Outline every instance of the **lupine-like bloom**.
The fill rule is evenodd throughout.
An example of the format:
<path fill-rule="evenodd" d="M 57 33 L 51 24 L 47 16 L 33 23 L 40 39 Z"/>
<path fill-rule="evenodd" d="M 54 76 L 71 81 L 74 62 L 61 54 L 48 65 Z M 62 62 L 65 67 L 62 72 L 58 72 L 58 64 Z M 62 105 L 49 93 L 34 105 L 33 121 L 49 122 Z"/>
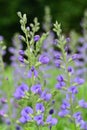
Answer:
<path fill-rule="evenodd" d="M 59 82 L 61 83 L 57 83 L 55 86 L 56 89 L 63 89 L 61 88 L 65 87 L 66 83 L 65 85 L 65 82 Z"/>
<path fill-rule="evenodd" d="M 0 116 L 4 117 L 5 115 L 4 111 L 2 110 L 0 110 Z"/>
<path fill-rule="evenodd" d="M 63 82 L 64 81 L 64 77 L 61 75 L 60 74 L 57 78 L 57 79 L 59 82 Z"/>
<path fill-rule="evenodd" d="M 54 62 L 56 67 L 59 68 L 60 68 L 61 64 L 60 61 L 56 60 Z"/>
<path fill-rule="evenodd" d="M 77 120 L 75 121 L 79 123 L 82 119 L 81 112 L 78 112 L 73 115 L 73 117 Z"/>
<path fill-rule="evenodd" d="M 63 102 L 61 106 L 61 109 L 64 110 L 70 108 L 70 105 L 68 101 L 67 100 L 63 100 Z"/>
<path fill-rule="evenodd" d="M 67 90 L 73 94 L 77 94 L 78 92 L 77 87 L 76 86 L 72 86 Z"/>
<path fill-rule="evenodd" d="M 43 125 L 44 124 L 43 119 L 43 115 L 38 115 L 34 117 L 34 119 L 37 123 L 37 125 Z"/>
<path fill-rule="evenodd" d="M 30 107 L 26 107 L 21 111 L 21 115 L 24 116 L 29 114 L 33 114 L 33 109 Z"/>
<path fill-rule="evenodd" d="M 24 97 L 25 96 L 25 92 L 29 91 L 29 87 L 25 84 L 23 82 L 16 90 L 14 94 L 14 96 L 16 99 L 20 99 Z"/>
<path fill-rule="evenodd" d="M 33 114 L 33 109 L 30 107 L 25 107 L 21 112 L 21 119 L 20 117 L 19 121 L 24 124 L 25 123 L 32 120 L 31 114 Z"/>
<path fill-rule="evenodd" d="M 56 125 L 58 121 L 56 118 L 52 118 L 52 117 L 53 116 L 49 115 L 46 120 L 47 123 L 51 126 Z"/>
<path fill-rule="evenodd" d="M 24 51 L 23 50 L 19 50 L 19 55 L 25 56 L 24 55 Z"/>
<path fill-rule="evenodd" d="M 61 89 L 66 86 L 66 83 L 65 83 L 63 75 L 59 75 L 57 78 L 58 83 L 55 85 L 56 90 L 57 89 Z"/>
<path fill-rule="evenodd" d="M 79 106 L 83 108 L 87 108 L 87 101 L 86 103 L 83 99 L 79 101 Z"/>
<path fill-rule="evenodd" d="M 44 55 L 41 55 L 39 58 L 39 62 L 41 62 L 43 64 L 48 64 L 50 60 L 49 60 L 48 56 Z"/>
<path fill-rule="evenodd" d="M 41 86 L 40 84 L 35 84 L 37 85 L 33 85 L 31 88 L 31 91 L 35 94 L 41 94 L 42 91 Z"/>
<path fill-rule="evenodd" d="M 72 67 L 70 65 L 68 68 L 68 73 L 69 71 L 72 75 L 74 71 Z"/>
<path fill-rule="evenodd" d="M 61 54 L 58 52 L 54 51 L 54 58 L 58 60 L 61 59 Z"/>
<path fill-rule="evenodd" d="M 46 101 L 49 101 L 51 99 L 52 95 L 45 90 L 41 93 L 41 94 L 40 98 Z"/>
<path fill-rule="evenodd" d="M 74 79 L 75 80 L 73 81 L 79 85 L 83 84 L 84 83 L 84 79 L 82 78 L 77 77 Z"/>
<path fill-rule="evenodd" d="M 34 41 L 37 42 L 40 38 L 40 36 L 39 35 L 35 35 L 34 37 Z"/>
<path fill-rule="evenodd" d="M 65 109 L 66 110 L 62 110 L 58 112 L 58 116 L 63 117 L 64 117 L 70 113 L 69 110 Z"/>
<path fill-rule="evenodd" d="M 76 60 L 80 58 L 79 54 L 75 54 L 72 56 L 72 60 Z"/>
<path fill-rule="evenodd" d="M 24 63 L 24 57 L 23 56 L 19 56 L 18 59 L 21 63 Z"/>
<path fill-rule="evenodd" d="M 36 69 L 32 66 L 28 73 L 28 78 L 31 78 L 32 76 L 33 74 L 35 78 L 38 76 L 38 73 Z"/>
<path fill-rule="evenodd" d="M 39 112 L 43 113 L 45 110 L 44 105 L 43 107 L 43 103 L 37 103 L 36 106 L 36 111 Z"/>

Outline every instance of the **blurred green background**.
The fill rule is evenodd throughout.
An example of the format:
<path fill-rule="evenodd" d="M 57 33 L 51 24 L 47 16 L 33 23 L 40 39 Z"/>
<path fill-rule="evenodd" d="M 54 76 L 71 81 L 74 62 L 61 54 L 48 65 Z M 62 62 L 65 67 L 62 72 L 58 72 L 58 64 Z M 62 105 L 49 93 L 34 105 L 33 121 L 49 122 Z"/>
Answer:
<path fill-rule="evenodd" d="M 72 29 L 74 29 L 78 31 L 81 30 L 80 27 L 80 22 L 83 16 L 83 13 L 84 11 L 87 7 L 87 0 L 0 0 L 0 35 L 3 35 L 6 41 L 8 46 L 10 46 L 11 43 L 10 42 L 11 38 L 15 32 L 20 32 L 20 28 L 19 19 L 17 16 L 17 12 L 20 11 L 23 13 L 26 13 L 28 17 L 28 22 L 32 22 L 33 19 L 36 15 L 38 18 L 40 23 L 44 22 L 43 21 L 44 13 L 44 9 L 47 4 L 50 7 L 51 11 L 52 19 L 52 23 L 56 21 L 54 20 L 57 20 L 62 23 L 62 26 L 65 33 L 67 33 Z"/>

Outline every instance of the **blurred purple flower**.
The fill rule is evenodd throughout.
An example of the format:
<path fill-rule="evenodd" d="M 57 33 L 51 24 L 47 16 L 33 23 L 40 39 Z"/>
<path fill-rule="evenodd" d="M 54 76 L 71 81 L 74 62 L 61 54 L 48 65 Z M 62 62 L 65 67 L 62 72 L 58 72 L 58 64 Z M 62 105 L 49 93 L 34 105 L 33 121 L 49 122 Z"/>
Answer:
<path fill-rule="evenodd" d="M 49 60 L 48 56 L 44 55 L 40 55 L 39 59 L 39 63 L 40 62 L 43 64 L 48 64 L 50 60 Z"/>
<path fill-rule="evenodd" d="M 32 66 L 28 73 L 28 78 L 32 78 L 32 75 L 34 75 L 35 79 L 38 75 L 38 73 L 37 70 L 33 67 L 35 66 Z"/>

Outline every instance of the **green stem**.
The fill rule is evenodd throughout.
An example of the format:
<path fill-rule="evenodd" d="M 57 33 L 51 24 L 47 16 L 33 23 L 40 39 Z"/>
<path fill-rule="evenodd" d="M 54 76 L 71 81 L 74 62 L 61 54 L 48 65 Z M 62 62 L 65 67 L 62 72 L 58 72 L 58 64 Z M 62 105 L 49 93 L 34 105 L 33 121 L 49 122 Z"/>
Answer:
<path fill-rule="evenodd" d="M 60 46 L 63 46 L 61 48 L 64 64 L 65 62 L 65 71 L 67 79 L 67 83 L 66 86 L 67 88 L 71 86 L 70 80 L 70 76 L 68 70 L 68 63 L 66 55 L 64 49 L 63 45 Z M 73 105 L 72 96 L 72 94 L 70 94 L 70 95 L 70 106 L 71 112 L 71 116 L 72 118 L 74 113 Z M 74 118 L 73 118 L 74 128 L 74 130 L 78 130 L 77 129 Z"/>

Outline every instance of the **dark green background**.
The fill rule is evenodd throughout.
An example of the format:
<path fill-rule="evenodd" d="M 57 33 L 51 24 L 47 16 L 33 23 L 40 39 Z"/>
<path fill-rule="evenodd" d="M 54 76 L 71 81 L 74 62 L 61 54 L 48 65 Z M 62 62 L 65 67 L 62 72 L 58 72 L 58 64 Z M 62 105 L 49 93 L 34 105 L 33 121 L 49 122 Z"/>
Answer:
<path fill-rule="evenodd" d="M 28 22 L 32 22 L 33 19 L 36 15 L 38 18 L 40 23 L 41 22 L 42 24 L 44 13 L 44 8 L 47 4 L 50 7 L 52 16 L 52 22 L 56 22 L 54 21 L 57 20 L 62 23 L 63 29 L 66 33 L 70 31 L 72 29 L 74 29 L 78 31 L 81 30 L 80 27 L 80 22 L 83 16 L 83 13 L 84 11 L 87 7 L 87 0 L 0 0 L 0 35 L 3 35 L 8 43 L 8 47 L 10 44 L 10 42 L 11 38 L 15 32 L 19 32 L 20 30 L 19 18 L 17 16 L 17 11 L 21 11 L 22 13 L 26 13 L 28 17 Z"/>

